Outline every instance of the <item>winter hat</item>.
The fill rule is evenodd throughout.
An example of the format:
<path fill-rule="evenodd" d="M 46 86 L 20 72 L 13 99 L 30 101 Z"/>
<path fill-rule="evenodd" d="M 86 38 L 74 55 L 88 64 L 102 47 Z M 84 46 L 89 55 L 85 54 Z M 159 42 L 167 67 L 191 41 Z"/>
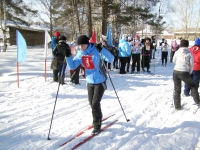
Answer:
<path fill-rule="evenodd" d="M 189 45 L 189 41 L 187 40 L 181 40 L 180 43 L 180 47 L 188 47 Z"/>
<path fill-rule="evenodd" d="M 59 37 L 59 40 L 63 40 L 66 41 L 66 37 L 63 35 Z"/>
<path fill-rule="evenodd" d="M 200 46 L 200 39 L 198 38 L 196 38 L 194 45 L 199 46 Z"/>
<path fill-rule="evenodd" d="M 138 38 L 140 37 L 136 34 L 134 38 Z"/>
<path fill-rule="evenodd" d="M 77 43 L 78 45 L 85 44 L 89 44 L 89 39 L 86 35 L 82 35 L 78 37 Z"/>
<path fill-rule="evenodd" d="M 54 31 L 54 36 L 57 37 L 59 37 L 61 35 L 60 32 L 56 31 L 55 33 Z"/>

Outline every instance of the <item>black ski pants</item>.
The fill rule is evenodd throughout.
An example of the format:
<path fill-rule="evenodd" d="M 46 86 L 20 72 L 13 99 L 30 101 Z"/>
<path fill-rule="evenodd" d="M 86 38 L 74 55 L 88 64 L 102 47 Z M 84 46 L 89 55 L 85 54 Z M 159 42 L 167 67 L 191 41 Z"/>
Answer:
<path fill-rule="evenodd" d="M 193 97 L 194 101 L 196 104 L 200 102 L 199 99 L 199 94 L 196 87 L 194 82 L 193 81 L 193 80 L 190 75 L 189 72 L 185 72 L 179 71 L 174 70 L 173 75 L 174 87 L 174 91 L 173 96 L 175 108 L 177 109 L 181 108 L 181 91 L 182 83 L 181 85 L 182 80 L 186 84 L 191 88 L 191 93 L 192 91 L 191 96 Z"/>
<path fill-rule="evenodd" d="M 175 51 L 171 51 L 170 60 L 171 63 L 173 60 L 173 56 L 174 58 Z"/>
<path fill-rule="evenodd" d="M 101 83 L 99 84 L 89 84 L 88 82 L 87 86 L 88 94 L 89 105 L 90 104 L 92 111 L 93 120 L 93 124 L 95 129 L 100 129 L 101 127 L 102 116 L 101 105 L 100 103 L 105 90 L 104 89 L 103 85 Z"/>
<path fill-rule="evenodd" d="M 193 70 L 193 71 L 191 76 L 196 86 L 196 87 L 198 91 L 200 80 L 200 70 Z M 184 93 L 185 95 L 189 95 L 191 89 L 190 88 L 187 84 L 185 84 L 184 89 Z"/>
<path fill-rule="evenodd" d="M 165 62 L 165 67 L 167 63 L 168 52 L 163 51 L 162 54 L 162 65 L 164 65 L 164 60 Z"/>
<path fill-rule="evenodd" d="M 127 57 L 119 57 L 120 61 L 120 74 L 126 74 L 125 68 L 127 61 Z"/>
<path fill-rule="evenodd" d="M 132 72 L 136 71 L 135 70 L 136 64 L 137 62 L 137 72 L 141 71 L 140 70 L 140 53 L 138 54 L 132 54 Z"/>
<path fill-rule="evenodd" d="M 127 57 L 127 64 L 126 71 L 129 72 L 129 68 L 131 59 L 131 55 L 130 57 Z"/>
<path fill-rule="evenodd" d="M 144 67 L 147 67 L 147 71 L 149 71 L 150 67 L 150 56 L 142 56 L 141 65 L 142 65 L 142 69 L 144 69 Z"/>

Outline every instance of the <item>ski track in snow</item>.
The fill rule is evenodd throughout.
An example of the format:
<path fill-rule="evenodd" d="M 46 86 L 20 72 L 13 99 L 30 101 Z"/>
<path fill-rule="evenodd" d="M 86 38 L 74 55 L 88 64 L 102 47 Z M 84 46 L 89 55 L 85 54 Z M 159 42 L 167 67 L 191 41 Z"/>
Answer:
<path fill-rule="evenodd" d="M 108 90 L 106 90 L 101 103 L 104 118 L 115 112 L 115 115 L 102 123 L 102 128 L 113 120 L 118 119 L 116 123 L 77 149 L 80 150 L 92 149 L 96 150 L 100 149 L 107 150 L 132 150 L 163 149 L 184 150 L 199 149 L 200 142 L 199 121 L 200 110 L 193 116 L 191 108 L 192 98 L 182 98 L 182 104 L 187 103 L 183 110 L 170 114 L 175 107 L 171 107 L 173 91 L 172 71 L 160 70 L 153 75 L 142 74 L 128 74 L 122 75 L 118 74 L 118 70 L 108 72 L 112 81 L 127 118 L 131 121 L 127 123 L 115 93 L 109 79 L 107 80 Z M 92 123 L 91 109 L 88 103 L 87 96 L 86 83 L 84 79 L 80 79 L 81 85 L 75 85 L 69 84 L 68 76 L 66 79 L 67 84 L 60 86 L 53 119 L 50 136 L 51 140 L 47 141 L 47 136 L 54 107 L 56 94 L 58 89 L 58 83 L 52 83 L 50 64 L 50 60 L 47 63 L 48 68 L 47 73 L 47 82 L 44 82 L 44 77 L 42 77 L 42 69 L 38 71 L 39 75 L 36 74 L 20 79 L 20 89 L 16 88 L 16 81 L 12 82 L 2 81 L 1 87 L 6 87 L 1 89 L 0 94 L 0 144 L 0 150 L 7 150 L 15 149 L 26 150 L 40 150 L 69 149 L 88 136 L 92 132 L 90 130 L 74 140 L 62 147 L 58 146 L 65 142 Z M 35 57 L 31 55 L 33 51 L 28 53 L 30 63 L 21 68 L 22 73 L 25 77 L 28 74 L 22 71 L 28 68 L 32 71 L 42 65 L 42 57 L 39 58 L 40 62 L 35 64 L 37 61 Z M 152 66 L 152 72 L 156 67 L 160 67 L 160 60 L 154 60 Z M 15 72 L 5 73 L 2 76 L 7 77 L 16 76 Z M 173 68 L 173 65 L 165 67 L 168 68 Z M 41 54 L 37 50 L 34 54 Z M 181 118 L 185 116 L 185 121 Z M 4 62 L 8 62 L 4 58 Z"/>

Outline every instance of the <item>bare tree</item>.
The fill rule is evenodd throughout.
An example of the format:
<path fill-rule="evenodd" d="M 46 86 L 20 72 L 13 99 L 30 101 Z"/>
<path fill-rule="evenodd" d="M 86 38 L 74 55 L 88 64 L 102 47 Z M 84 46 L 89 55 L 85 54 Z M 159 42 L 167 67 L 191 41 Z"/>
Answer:
<path fill-rule="evenodd" d="M 189 33 L 191 30 L 192 28 L 193 32 L 196 27 L 196 31 L 194 32 L 197 32 L 197 30 L 199 27 L 199 18 L 200 4 L 199 6 L 200 1 L 198 0 L 175 0 L 176 5 L 175 6 L 175 12 L 176 16 L 178 19 L 177 21 L 182 28 L 182 29 L 184 33 L 184 38 L 188 39 L 189 37 Z"/>

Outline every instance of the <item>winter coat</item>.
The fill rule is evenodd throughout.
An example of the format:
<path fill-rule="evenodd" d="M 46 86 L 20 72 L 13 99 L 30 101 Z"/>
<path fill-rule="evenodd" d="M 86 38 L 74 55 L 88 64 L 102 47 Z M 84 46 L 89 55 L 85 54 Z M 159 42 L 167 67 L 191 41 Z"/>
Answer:
<path fill-rule="evenodd" d="M 134 42 L 132 41 L 128 41 L 130 47 L 131 53 L 133 52 L 134 48 Z"/>
<path fill-rule="evenodd" d="M 169 46 L 167 43 L 164 45 L 162 45 L 162 52 L 168 52 Z"/>
<path fill-rule="evenodd" d="M 171 51 L 176 51 L 178 49 L 178 45 L 175 39 L 173 42 L 172 40 L 171 47 Z"/>
<path fill-rule="evenodd" d="M 101 59 L 102 59 L 110 63 L 113 62 L 114 58 L 114 57 L 107 49 L 103 48 L 102 49 L 100 52 L 99 54 L 99 52 L 94 44 L 90 43 L 87 48 L 86 50 L 82 51 L 83 50 L 78 51 L 77 55 L 73 58 L 71 57 L 67 57 L 67 61 L 68 67 L 72 70 L 76 69 L 81 63 L 83 67 L 84 65 L 82 61 L 82 57 L 85 56 L 92 56 L 92 61 L 94 65 L 94 68 L 92 69 L 87 69 L 85 68 L 86 75 L 86 79 L 87 83 L 93 84 L 97 84 L 105 82 L 106 78 L 103 73 L 100 67 Z"/>
<path fill-rule="evenodd" d="M 194 46 L 189 49 L 192 54 L 193 54 L 194 60 L 194 66 L 193 70 L 198 71 L 196 70 L 200 71 L 200 46 Z"/>
<path fill-rule="evenodd" d="M 189 72 L 191 74 L 193 70 L 193 58 L 192 54 L 189 50 L 189 49 L 185 47 L 181 47 L 180 49 L 179 47 L 179 50 L 175 52 L 173 59 L 173 63 L 175 63 L 175 65 L 174 70 L 178 71 Z"/>
<path fill-rule="evenodd" d="M 141 41 L 139 40 L 134 40 L 134 49 L 132 53 L 133 54 L 140 54 L 141 52 Z M 137 42 L 137 46 L 136 44 Z"/>
<path fill-rule="evenodd" d="M 55 47 L 53 51 L 53 55 L 57 57 L 57 60 L 59 64 L 63 64 L 64 63 L 67 52 L 68 51 L 70 51 L 70 47 L 69 46 L 66 42 L 67 41 L 60 40 L 56 46 Z"/>
<path fill-rule="evenodd" d="M 118 56 L 121 57 L 129 57 L 131 54 L 130 46 L 128 42 L 124 39 L 121 39 L 119 43 L 119 47 L 118 48 L 119 52 Z"/>
<path fill-rule="evenodd" d="M 146 50 L 146 45 L 144 45 L 144 47 L 142 49 L 142 56 L 150 56 L 151 52 L 153 48 L 151 42 L 150 44 L 149 47 L 150 45 L 150 50 Z"/>

